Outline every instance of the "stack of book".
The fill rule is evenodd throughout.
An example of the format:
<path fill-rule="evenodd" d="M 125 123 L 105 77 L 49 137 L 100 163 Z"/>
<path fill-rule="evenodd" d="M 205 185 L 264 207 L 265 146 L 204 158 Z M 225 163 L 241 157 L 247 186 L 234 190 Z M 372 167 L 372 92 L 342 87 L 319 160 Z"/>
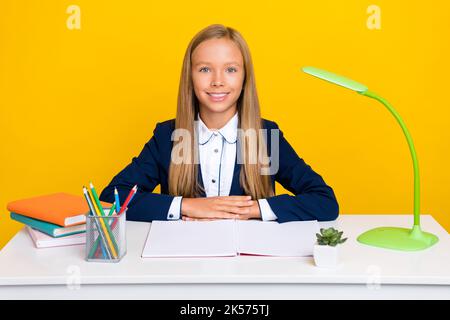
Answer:
<path fill-rule="evenodd" d="M 10 202 L 7 206 L 11 219 L 17 221 L 26 225 L 26 229 L 37 248 L 83 244 L 87 241 L 85 235 L 86 229 L 86 215 L 90 211 L 83 197 L 66 193 L 54 193 Z M 105 208 L 112 206 L 108 203 L 102 202 L 102 206 Z"/>

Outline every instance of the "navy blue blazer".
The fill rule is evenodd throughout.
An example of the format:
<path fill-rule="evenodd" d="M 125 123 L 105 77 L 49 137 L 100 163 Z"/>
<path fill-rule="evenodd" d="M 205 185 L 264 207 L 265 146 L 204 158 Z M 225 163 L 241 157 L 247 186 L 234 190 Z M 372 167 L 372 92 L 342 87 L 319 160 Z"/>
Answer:
<path fill-rule="evenodd" d="M 168 193 L 168 171 L 170 163 L 173 143 L 170 136 L 175 128 L 175 120 L 173 119 L 157 124 L 152 137 L 145 145 L 138 157 L 134 157 L 131 163 L 115 176 L 106 188 L 101 193 L 100 200 L 112 203 L 114 202 L 114 188 L 117 188 L 121 200 L 124 201 L 132 187 L 137 184 L 139 189 L 127 209 L 127 220 L 142 221 L 167 220 L 168 211 L 174 197 Z M 327 221 L 336 219 L 339 211 L 339 206 L 332 188 L 327 185 L 319 174 L 318 174 L 297 155 L 295 151 L 279 131 L 279 170 L 270 177 L 274 188 L 276 181 L 295 195 L 282 194 L 267 198 L 268 203 L 280 222 L 311 220 Z M 239 182 L 240 166 L 236 158 L 230 195 L 245 195 L 244 191 Z M 263 126 L 269 133 L 271 129 L 278 129 L 278 125 L 273 121 L 263 120 Z M 161 194 L 153 193 L 154 188 L 161 184 Z M 199 164 L 199 182 L 203 187 L 201 169 Z M 269 157 L 271 139 L 266 139 Z"/>

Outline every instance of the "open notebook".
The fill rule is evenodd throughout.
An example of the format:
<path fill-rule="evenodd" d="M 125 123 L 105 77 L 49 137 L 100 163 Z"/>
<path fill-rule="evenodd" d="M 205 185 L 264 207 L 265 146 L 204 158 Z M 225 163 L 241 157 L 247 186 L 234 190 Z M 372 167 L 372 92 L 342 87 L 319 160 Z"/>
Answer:
<path fill-rule="evenodd" d="M 179 221 L 153 221 L 142 253 L 142 258 L 157 257 L 195 257 L 218 256 L 235 256 L 240 254 L 274 256 L 289 256 L 294 257 L 312 255 L 314 245 L 316 241 L 316 234 L 320 229 L 317 221 L 305 221 L 281 223 L 275 222 L 267 222 L 252 220 L 222 220 L 201 222 L 197 221 Z"/>

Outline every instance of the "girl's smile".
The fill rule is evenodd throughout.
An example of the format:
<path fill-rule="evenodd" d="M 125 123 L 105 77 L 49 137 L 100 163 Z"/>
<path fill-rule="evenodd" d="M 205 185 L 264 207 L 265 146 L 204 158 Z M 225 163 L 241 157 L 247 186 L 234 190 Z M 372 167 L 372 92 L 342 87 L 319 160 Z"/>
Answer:
<path fill-rule="evenodd" d="M 221 102 L 225 100 L 228 97 L 229 93 L 230 92 L 222 92 L 218 93 L 212 92 L 207 92 L 208 96 L 209 96 L 211 101 L 214 102 Z"/>

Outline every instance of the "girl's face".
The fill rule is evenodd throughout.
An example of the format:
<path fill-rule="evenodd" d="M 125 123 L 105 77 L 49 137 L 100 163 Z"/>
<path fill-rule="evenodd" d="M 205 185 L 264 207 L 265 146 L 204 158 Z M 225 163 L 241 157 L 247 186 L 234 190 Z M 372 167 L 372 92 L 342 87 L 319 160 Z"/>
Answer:
<path fill-rule="evenodd" d="M 196 96 L 199 101 L 200 108 L 202 112 L 223 113 L 230 111 L 236 110 L 236 103 L 241 93 L 244 77 L 244 68 L 242 55 L 236 44 L 231 40 L 224 38 L 205 40 L 192 52 L 192 73 L 193 85 Z"/>

